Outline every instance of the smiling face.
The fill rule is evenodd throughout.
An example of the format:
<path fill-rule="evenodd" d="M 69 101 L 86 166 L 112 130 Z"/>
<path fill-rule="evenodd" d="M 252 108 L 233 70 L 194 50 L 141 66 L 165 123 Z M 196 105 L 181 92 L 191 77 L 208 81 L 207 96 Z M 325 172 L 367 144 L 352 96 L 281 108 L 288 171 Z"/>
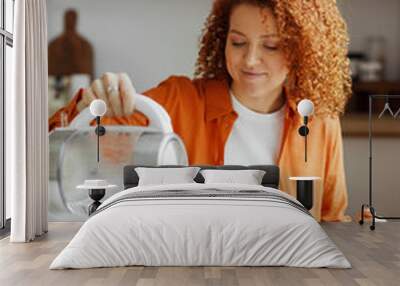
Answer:
<path fill-rule="evenodd" d="M 284 55 L 279 46 L 279 37 L 275 18 L 270 8 L 263 8 L 247 4 L 241 4 L 234 8 L 230 17 L 230 24 L 225 51 L 227 69 L 232 79 L 232 84 L 235 90 L 257 97 L 276 92 L 281 92 L 288 73 L 287 63 Z"/>

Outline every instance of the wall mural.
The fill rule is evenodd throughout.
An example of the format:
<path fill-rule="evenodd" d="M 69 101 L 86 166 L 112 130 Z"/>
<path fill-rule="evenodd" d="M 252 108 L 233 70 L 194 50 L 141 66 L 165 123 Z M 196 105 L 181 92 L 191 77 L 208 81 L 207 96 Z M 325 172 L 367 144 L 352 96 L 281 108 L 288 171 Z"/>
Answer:
<path fill-rule="evenodd" d="M 316 177 L 316 194 L 311 212 L 319 220 L 346 220 L 347 192 L 344 173 L 342 141 L 339 118 L 343 113 L 352 92 L 348 43 L 349 38 L 344 19 L 334 1 L 318 6 L 313 4 L 293 6 L 296 10 L 286 9 L 294 0 L 281 1 L 275 5 L 238 4 L 232 0 L 216 0 L 202 5 L 206 15 L 197 15 L 197 22 L 206 22 L 189 33 L 184 25 L 195 9 L 190 7 L 184 8 L 187 13 L 175 12 L 181 16 L 169 32 L 164 32 L 170 19 L 147 11 L 148 22 L 136 23 L 135 17 L 124 19 L 125 11 L 121 11 L 121 17 L 116 21 L 82 10 L 85 27 L 97 27 L 89 36 L 97 53 L 112 46 L 112 61 L 105 70 L 93 68 L 104 58 L 95 58 L 92 46 L 77 30 L 78 11 L 68 10 L 65 14 L 65 31 L 49 43 L 50 118 L 49 123 L 52 169 L 50 179 L 52 187 L 51 206 L 55 219 L 72 214 L 77 218 L 86 217 L 89 200 L 86 194 L 76 191 L 75 187 L 88 179 L 107 179 L 110 183 L 122 186 L 122 170 L 125 165 L 163 165 L 168 164 L 191 165 L 278 165 L 281 171 L 280 190 L 296 195 L 296 189 L 288 177 Z M 188 51 L 194 56 L 191 72 L 175 71 Z M 97 122 L 90 107 L 93 102 L 101 99 L 107 108 Z M 192 50 L 180 42 L 180 32 L 196 39 L 197 50 Z M 171 53 L 162 55 L 171 73 L 159 80 L 157 72 L 167 70 L 158 57 L 169 45 Z M 311 109 L 303 114 L 298 112 L 298 104 L 305 99 L 309 100 Z M 162 30 L 163 34 L 134 37 L 139 31 L 145 35 L 144 28 Z M 154 84 L 141 86 L 137 71 L 144 78 L 158 79 Z M 105 127 L 105 135 L 97 137 L 92 126 L 100 123 Z M 151 69 L 146 72 L 146 66 L 139 67 L 138 60 L 145 57 Z M 101 41 L 98 30 L 109 37 L 103 46 L 95 44 Z M 110 30 L 113 25 L 126 29 L 122 35 Z M 177 9 L 181 9 L 179 1 L 172 1 Z M 130 39 L 134 42 L 127 48 L 125 40 Z M 307 18 L 301 17 L 304 13 L 314 14 Z M 87 24 L 91 14 L 93 24 Z M 137 64 L 136 73 L 130 69 Z M 169 37 L 174 37 L 173 43 L 169 43 Z M 192 61 L 185 60 L 186 65 Z"/>

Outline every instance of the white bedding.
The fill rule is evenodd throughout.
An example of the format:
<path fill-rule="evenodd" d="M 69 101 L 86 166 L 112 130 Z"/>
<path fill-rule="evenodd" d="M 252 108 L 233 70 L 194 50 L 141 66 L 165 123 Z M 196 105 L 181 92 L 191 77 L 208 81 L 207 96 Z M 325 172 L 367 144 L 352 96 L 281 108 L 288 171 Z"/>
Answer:
<path fill-rule="evenodd" d="M 134 265 L 158 266 L 277 266 L 351 268 L 350 264 L 341 252 L 330 239 L 318 223 L 311 216 L 288 204 L 256 198 L 231 197 L 221 198 L 207 197 L 157 198 L 122 201 L 115 204 L 110 203 L 121 197 L 143 191 L 194 190 L 199 192 L 207 188 L 215 188 L 222 191 L 259 190 L 282 196 L 296 202 L 294 198 L 278 190 L 261 186 L 230 184 L 192 184 L 135 187 L 116 194 L 104 202 L 99 209 L 105 208 L 87 220 L 69 244 L 51 264 L 50 269 L 108 267 Z"/>

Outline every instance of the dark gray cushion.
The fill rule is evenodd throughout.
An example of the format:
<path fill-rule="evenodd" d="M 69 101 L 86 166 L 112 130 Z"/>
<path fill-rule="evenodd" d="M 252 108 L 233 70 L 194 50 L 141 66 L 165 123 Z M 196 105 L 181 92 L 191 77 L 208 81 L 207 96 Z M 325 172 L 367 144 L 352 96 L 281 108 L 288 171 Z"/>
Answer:
<path fill-rule="evenodd" d="M 262 170 L 267 171 L 263 178 L 262 183 L 263 186 L 270 187 L 278 189 L 279 185 L 279 167 L 274 165 L 252 165 L 248 166 L 230 165 L 217 166 L 201 165 L 193 165 L 202 169 L 212 169 L 235 170 L 240 170 L 251 169 Z M 169 165 L 161 166 L 152 166 L 134 165 L 124 166 L 124 189 L 135 187 L 138 185 L 139 178 L 138 175 L 134 169 L 137 167 L 166 168 L 188 167 L 186 166 Z M 198 183 L 204 183 L 204 178 L 199 172 L 194 180 Z"/>

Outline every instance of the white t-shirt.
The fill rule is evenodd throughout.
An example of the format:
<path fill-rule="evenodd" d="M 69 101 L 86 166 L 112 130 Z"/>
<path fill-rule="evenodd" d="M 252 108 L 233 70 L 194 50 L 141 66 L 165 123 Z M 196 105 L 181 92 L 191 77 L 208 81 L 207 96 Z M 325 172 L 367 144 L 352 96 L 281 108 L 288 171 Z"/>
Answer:
<path fill-rule="evenodd" d="M 276 164 L 277 158 L 281 143 L 283 130 L 285 105 L 279 110 L 275 112 L 267 114 L 263 114 L 255 112 L 243 105 L 231 94 L 233 108 L 238 115 L 224 148 L 224 165 L 246 165 L 261 164 L 265 165 L 272 164 Z"/>

